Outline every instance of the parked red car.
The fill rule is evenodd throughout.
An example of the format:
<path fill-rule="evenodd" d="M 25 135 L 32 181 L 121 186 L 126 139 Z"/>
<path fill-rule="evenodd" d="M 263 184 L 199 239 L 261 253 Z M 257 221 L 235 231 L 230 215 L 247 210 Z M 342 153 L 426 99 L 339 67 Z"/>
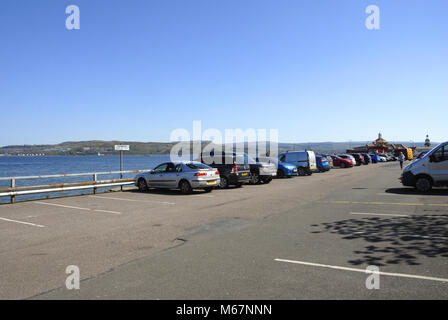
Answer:
<path fill-rule="evenodd" d="M 353 167 L 353 163 L 352 161 L 348 159 L 344 159 L 340 157 L 335 155 L 331 155 L 331 156 L 333 160 L 333 165 L 336 167 L 344 168 Z"/>

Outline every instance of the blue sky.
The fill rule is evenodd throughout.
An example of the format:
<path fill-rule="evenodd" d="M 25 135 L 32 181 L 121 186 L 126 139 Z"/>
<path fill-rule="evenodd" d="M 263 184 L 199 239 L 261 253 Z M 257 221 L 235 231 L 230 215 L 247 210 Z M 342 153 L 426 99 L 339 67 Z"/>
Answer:
<path fill-rule="evenodd" d="M 202 120 L 202 128 L 255 128 L 278 129 L 280 142 L 366 141 L 375 139 L 380 130 L 388 140 L 422 141 L 428 132 L 433 141 L 447 141 L 448 91 L 448 2 L 444 0 L 338 0 L 134 0 L 130 1 L 94 0 L 46 1 L 0 0 L 0 145 L 51 143 L 90 139 L 144 141 L 168 141 L 172 130 L 180 128 L 192 129 L 192 120 Z M 370 31 L 365 28 L 365 8 L 372 3 L 380 7 L 381 13 L 381 30 Z M 81 12 L 81 30 L 65 29 L 65 8 L 72 3 L 78 5 Z"/>

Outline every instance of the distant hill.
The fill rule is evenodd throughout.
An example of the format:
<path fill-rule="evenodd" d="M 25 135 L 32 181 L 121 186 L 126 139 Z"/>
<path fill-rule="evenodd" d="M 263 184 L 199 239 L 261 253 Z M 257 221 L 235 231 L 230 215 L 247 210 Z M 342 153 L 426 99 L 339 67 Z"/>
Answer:
<path fill-rule="evenodd" d="M 14 145 L 2 147 L 0 149 L 0 153 L 12 155 L 29 154 L 61 155 L 97 155 L 98 153 L 106 155 L 117 154 L 117 153 L 114 149 L 114 145 L 121 144 L 126 144 L 130 145 L 130 151 L 126 154 L 168 154 L 174 144 L 175 143 L 139 142 L 117 141 L 101 141 L 95 140 L 93 141 L 65 142 L 59 144 L 49 145 Z"/>
<path fill-rule="evenodd" d="M 91 141 L 69 141 L 58 144 L 38 145 L 15 145 L 0 147 L 0 155 L 96 155 L 99 153 L 103 155 L 108 155 L 119 154 L 114 149 L 114 145 L 121 144 L 125 144 L 130 145 L 130 151 L 125 153 L 132 155 L 157 154 L 169 154 L 172 147 L 177 143 L 157 142 L 140 142 L 118 141 L 106 141 L 95 140 Z M 322 142 L 300 143 L 278 143 L 279 152 L 299 150 L 312 150 L 322 153 L 340 153 L 344 152 L 348 149 L 358 146 L 365 145 L 368 141 L 358 142 Z M 424 146 L 423 142 L 412 143 L 395 141 L 389 143 L 399 143 L 408 146 Z M 203 142 L 203 146 L 207 145 L 210 142 Z M 433 143 L 434 147 L 437 144 Z"/>

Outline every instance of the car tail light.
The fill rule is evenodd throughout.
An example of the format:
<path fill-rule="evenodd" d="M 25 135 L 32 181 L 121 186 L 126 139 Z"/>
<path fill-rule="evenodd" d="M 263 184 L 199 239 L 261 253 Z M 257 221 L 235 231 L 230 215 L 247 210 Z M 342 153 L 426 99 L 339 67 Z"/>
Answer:
<path fill-rule="evenodd" d="M 196 176 L 205 176 L 208 174 L 204 172 L 197 172 L 193 175 Z"/>
<path fill-rule="evenodd" d="M 219 171 L 217 171 L 216 170 L 215 175 L 220 175 Z"/>
<path fill-rule="evenodd" d="M 235 164 L 232 168 L 231 173 L 238 173 L 238 166 L 236 165 Z"/>

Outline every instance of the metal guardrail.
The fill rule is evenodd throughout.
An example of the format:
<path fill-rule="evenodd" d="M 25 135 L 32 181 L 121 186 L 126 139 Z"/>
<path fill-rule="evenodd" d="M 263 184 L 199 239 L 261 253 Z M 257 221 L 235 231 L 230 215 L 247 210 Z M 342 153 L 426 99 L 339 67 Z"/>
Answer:
<path fill-rule="evenodd" d="M 147 170 L 116 171 L 106 172 L 80 173 L 50 175 L 30 176 L 8 177 L 0 177 L 0 181 L 10 181 L 10 188 L 0 188 L 0 197 L 11 196 L 11 203 L 15 203 L 15 196 L 20 195 L 55 192 L 88 189 L 92 188 L 95 195 L 98 188 L 107 187 L 129 185 L 134 183 L 134 179 L 129 178 L 124 180 L 121 176 L 125 173 L 138 173 L 151 171 Z M 40 179 L 74 177 L 78 177 L 80 176 L 92 176 L 93 180 L 88 181 L 60 183 L 55 184 L 39 185 L 16 187 L 17 180 Z M 113 174 L 120 174 L 120 179 L 98 180 L 98 176 L 103 175 L 110 175 Z"/>

